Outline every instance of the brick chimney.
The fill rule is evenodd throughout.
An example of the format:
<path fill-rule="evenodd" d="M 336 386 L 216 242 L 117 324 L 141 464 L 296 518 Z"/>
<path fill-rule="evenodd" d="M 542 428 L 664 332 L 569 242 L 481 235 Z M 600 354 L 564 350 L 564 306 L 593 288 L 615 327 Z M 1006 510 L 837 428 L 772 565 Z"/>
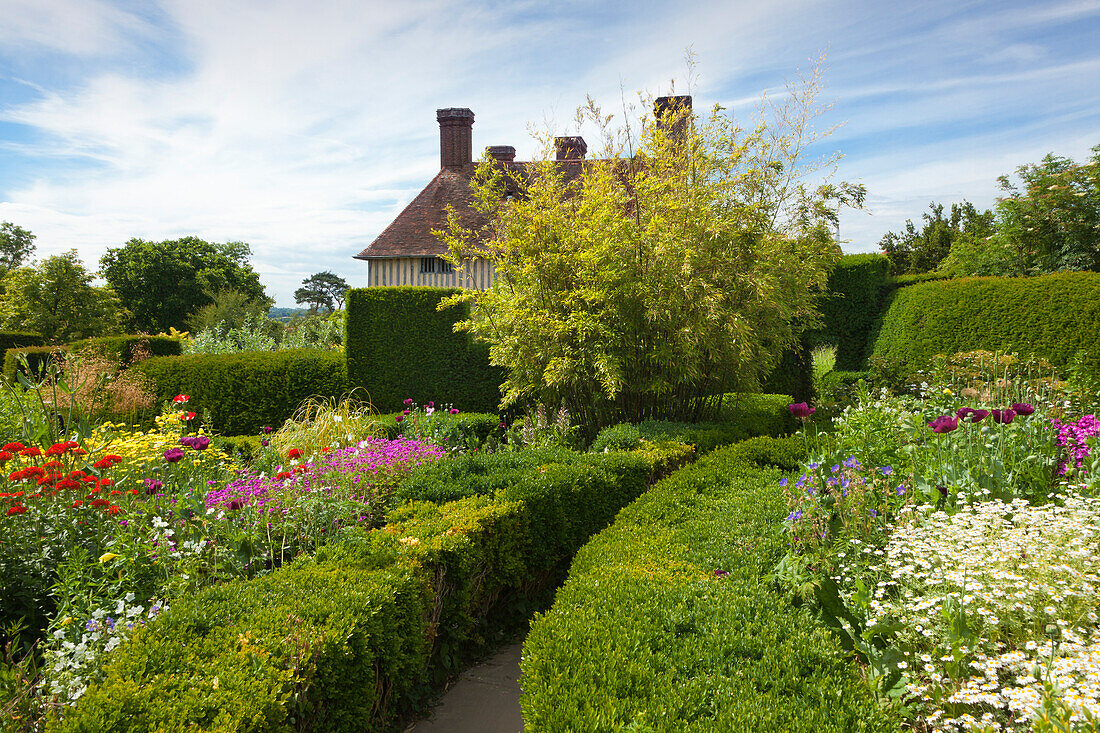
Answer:
<path fill-rule="evenodd" d="M 583 138 L 579 136 L 572 136 L 568 137 L 554 137 L 555 157 L 556 161 L 575 160 L 583 160 L 587 150 L 587 146 Z"/>
<path fill-rule="evenodd" d="M 514 161 L 516 154 L 516 149 L 512 146 L 501 145 L 503 146 L 490 146 L 488 149 L 489 155 L 496 161 L 504 163 L 510 163 Z"/>
<path fill-rule="evenodd" d="M 436 110 L 437 118 L 440 128 L 440 151 L 442 168 L 460 168 L 472 163 L 472 126 L 474 122 L 474 114 L 469 108 L 446 108 Z"/>
<path fill-rule="evenodd" d="M 692 97 L 688 95 L 658 97 L 655 101 L 654 106 L 655 117 L 658 128 L 666 130 L 673 140 L 681 141 L 685 140 L 692 109 Z"/>

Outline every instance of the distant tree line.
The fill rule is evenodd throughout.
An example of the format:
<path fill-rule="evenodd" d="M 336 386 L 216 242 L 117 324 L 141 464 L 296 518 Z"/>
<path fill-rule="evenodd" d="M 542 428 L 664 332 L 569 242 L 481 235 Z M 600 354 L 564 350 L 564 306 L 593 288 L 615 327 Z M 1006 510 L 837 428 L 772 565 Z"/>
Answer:
<path fill-rule="evenodd" d="M 1040 163 L 1017 167 L 1015 178 L 1005 175 L 998 179 L 1001 194 L 992 210 L 981 211 L 968 201 L 952 205 L 948 214 L 943 205 L 933 202 L 919 225 L 907 219 L 904 231 L 887 233 L 878 244 L 891 263 L 891 275 L 937 272 L 949 276 L 986 275 L 1033 275 L 1051 272 L 1085 270 L 1100 271 L 1100 145 L 1096 145 L 1090 160 L 1079 164 L 1068 158 L 1047 154 Z"/>

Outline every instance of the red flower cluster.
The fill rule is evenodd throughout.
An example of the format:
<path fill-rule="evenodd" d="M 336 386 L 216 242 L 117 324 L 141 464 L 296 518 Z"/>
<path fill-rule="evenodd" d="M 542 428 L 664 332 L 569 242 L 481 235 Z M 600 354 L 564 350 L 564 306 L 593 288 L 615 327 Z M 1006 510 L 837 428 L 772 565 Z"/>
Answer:
<path fill-rule="evenodd" d="M 288 452 L 288 459 L 292 459 L 291 460 L 299 458 L 303 455 L 302 450 L 298 448 L 291 448 Z"/>
<path fill-rule="evenodd" d="M 88 474 L 80 469 L 66 470 L 66 456 L 79 456 L 88 454 L 76 441 L 64 441 L 52 445 L 44 451 L 36 446 L 26 446 L 17 442 L 7 443 L 0 452 L 0 463 L 17 460 L 16 469 L 6 476 L 0 473 L 0 482 L 5 478 L 12 484 L 30 484 L 29 494 L 24 490 L 0 493 L 0 499 L 7 499 L 12 505 L 4 512 L 4 516 L 15 516 L 29 511 L 25 501 L 47 499 L 65 492 L 89 492 L 84 498 L 73 500 L 70 506 L 74 509 L 89 506 L 103 509 L 107 514 L 117 515 L 125 511 L 109 500 L 94 497 L 103 489 L 110 489 L 115 486 L 113 478 Z M 100 471 L 110 469 L 123 460 L 119 455 L 106 455 L 94 464 L 94 468 Z M 19 459 L 44 457 L 49 458 L 41 465 L 28 465 Z M 111 495 L 123 495 L 116 489 L 111 491 Z"/>

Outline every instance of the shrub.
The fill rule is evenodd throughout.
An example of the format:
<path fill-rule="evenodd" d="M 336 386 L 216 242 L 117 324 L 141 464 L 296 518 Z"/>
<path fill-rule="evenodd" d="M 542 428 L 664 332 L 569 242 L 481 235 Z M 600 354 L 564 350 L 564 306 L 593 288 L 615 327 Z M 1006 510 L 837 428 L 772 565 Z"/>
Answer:
<path fill-rule="evenodd" d="M 521 702 L 527 731 L 634 729 L 661 731 L 762 730 L 819 731 L 896 731 L 898 725 L 871 695 L 851 658 L 824 627 L 788 603 L 766 578 L 787 547 L 781 523 L 788 509 L 775 487 L 776 472 L 756 467 L 754 460 L 785 463 L 800 450 L 796 440 L 757 440 L 752 449 L 736 446 L 717 452 L 664 480 L 620 513 L 614 525 L 595 537 L 578 554 L 550 612 L 537 616 L 523 649 Z"/>
<path fill-rule="evenodd" d="M 7 350 L 4 355 L 4 377 L 9 384 L 17 384 L 17 375 L 21 370 L 30 381 L 40 381 L 47 377 L 49 364 L 59 355 L 67 352 L 67 347 L 49 346 L 29 346 L 31 347 L 12 348 Z M 21 357 L 25 358 L 27 365 L 26 370 L 20 365 Z"/>
<path fill-rule="evenodd" d="M 382 412 L 399 411 L 407 397 L 423 405 L 429 400 L 451 404 L 464 412 L 494 412 L 500 400 L 500 385 L 505 377 L 501 369 L 489 365 L 488 346 L 474 342 L 468 334 L 453 332 L 454 323 L 468 317 L 468 306 L 454 307 L 441 311 L 436 308 L 442 299 L 459 291 L 452 289 L 414 287 L 374 287 L 347 291 L 347 369 L 349 385 L 366 389 L 372 405 Z"/>
<path fill-rule="evenodd" d="M 600 431 L 591 445 L 588 451 L 597 453 L 613 450 L 631 450 L 637 448 L 642 443 L 642 434 L 637 426 L 627 423 L 607 427 Z"/>
<path fill-rule="evenodd" d="M 882 254 L 857 254 L 844 256 L 830 273 L 826 296 L 820 305 L 824 324 L 821 332 L 814 335 L 817 340 L 837 346 L 836 369 L 849 370 L 861 369 L 864 363 L 869 337 L 879 311 L 881 291 L 886 281 L 890 261 Z"/>
<path fill-rule="evenodd" d="M 6 353 L 7 349 L 35 346 L 42 346 L 46 345 L 46 340 L 40 333 L 7 331 L 8 332 L 0 332 L 0 354 Z"/>
<path fill-rule="evenodd" d="M 882 317 L 881 327 L 873 345 L 872 368 L 886 375 L 907 375 L 930 366 L 934 356 L 981 349 L 1018 352 L 1022 356 L 1043 357 L 1056 367 L 1066 367 L 1078 352 L 1088 351 L 1100 338 L 1100 273 L 1061 273 L 1031 278 L 968 278 L 918 284 L 897 290 Z M 1100 350 L 1093 350 L 1085 369 L 1100 374 Z"/>
<path fill-rule="evenodd" d="M 209 410 L 214 429 L 229 435 L 255 433 L 265 426 L 277 426 L 294 414 L 301 402 L 312 396 L 328 397 L 342 394 L 346 386 L 343 355 L 337 352 L 306 350 L 291 350 L 276 352 L 249 352 L 227 355 L 194 355 L 152 358 L 133 367 L 155 380 L 160 401 L 170 400 L 179 393 L 190 395 L 189 408 L 199 413 Z"/>

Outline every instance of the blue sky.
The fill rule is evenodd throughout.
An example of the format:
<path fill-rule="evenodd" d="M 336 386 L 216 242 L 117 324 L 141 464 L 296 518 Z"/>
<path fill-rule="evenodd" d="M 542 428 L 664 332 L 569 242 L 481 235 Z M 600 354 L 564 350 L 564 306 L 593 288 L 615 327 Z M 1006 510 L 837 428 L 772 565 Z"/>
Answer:
<path fill-rule="evenodd" d="M 573 111 L 590 95 L 612 112 L 639 91 L 662 94 L 686 84 L 685 48 L 697 56 L 696 108 L 722 103 L 747 120 L 761 92 L 782 96 L 785 81 L 826 52 L 825 100 L 834 103 L 820 125 L 843 124 L 826 143 L 844 155 L 835 176 L 867 185 L 867 210 L 845 214 L 840 231 L 848 252 L 874 251 L 881 235 L 921 216 L 931 200 L 993 205 L 999 177 L 1050 152 L 1082 160 L 1100 137 L 1100 0 L 899 3 L 789 0 L 676 3 L 672 2 L 357 2 L 353 0 L 0 0 L 0 216 L 36 233 L 39 257 L 75 248 L 92 268 L 106 249 L 134 237 L 158 240 L 193 234 L 214 241 L 250 242 L 254 266 L 279 306 L 294 306 L 293 291 L 311 273 L 328 268 L 355 285 L 365 285 L 366 265 L 350 258 L 374 238 L 439 169 L 435 108 L 464 105 L 475 111 L 474 146 L 514 144 L 522 160 L 539 152 L 530 128 L 570 134 Z"/>

